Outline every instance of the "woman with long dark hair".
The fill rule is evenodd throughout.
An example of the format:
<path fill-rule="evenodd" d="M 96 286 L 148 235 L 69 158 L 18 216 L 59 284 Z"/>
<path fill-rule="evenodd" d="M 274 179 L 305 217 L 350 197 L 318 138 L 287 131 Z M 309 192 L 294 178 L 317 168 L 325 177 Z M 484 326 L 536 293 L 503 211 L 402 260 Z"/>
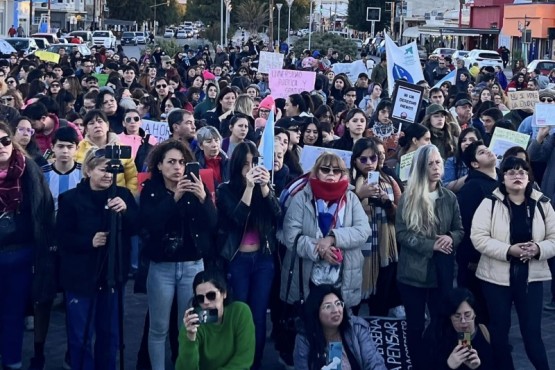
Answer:
<path fill-rule="evenodd" d="M 456 193 L 461 189 L 465 182 L 469 170 L 462 159 L 462 154 L 471 143 L 476 141 L 481 140 L 481 134 L 475 127 L 468 127 L 462 131 L 459 137 L 456 150 L 454 155 L 449 157 L 445 162 L 443 179 L 441 180 L 446 188 Z"/>
<path fill-rule="evenodd" d="M 366 370 L 383 370 L 387 369 L 370 334 L 370 328 L 367 321 L 356 316 L 350 316 L 345 306 L 340 289 L 335 288 L 331 285 L 320 285 L 312 288 L 303 307 L 304 314 L 303 318 L 304 328 L 296 337 L 294 356 L 294 365 L 296 370 L 320 370 L 331 363 L 341 363 L 341 369 Z M 341 345 L 341 358 L 330 358 L 333 354 L 329 352 L 330 345 Z"/>
<path fill-rule="evenodd" d="M 323 146 L 322 141 L 322 130 L 319 122 L 316 118 L 310 117 L 312 118 L 307 118 L 304 124 L 301 128 L 300 142 L 299 145 L 304 148 L 304 145 L 308 145 L 320 147 Z"/>
<path fill-rule="evenodd" d="M 431 137 L 430 132 L 428 128 L 418 123 L 410 124 L 404 131 L 404 135 L 399 139 L 399 144 L 400 148 L 398 152 L 398 157 L 399 159 L 404 155 L 415 151 L 421 146 L 429 144 Z"/>
<path fill-rule="evenodd" d="M 429 129 L 431 136 L 430 140 L 438 149 L 443 159 L 444 160 L 453 155 L 455 147 L 455 141 L 450 129 L 448 119 L 451 117 L 448 111 L 438 104 L 432 104 L 426 108 L 426 115 L 422 122 L 422 125 Z"/>
<path fill-rule="evenodd" d="M 343 135 L 340 139 L 333 141 L 330 145 L 332 148 L 337 149 L 351 151 L 355 143 L 362 138 L 365 132 L 367 125 L 367 117 L 361 109 L 355 108 L 348 111 L 345 117 L 346 129 Z"/>
<path fill-rule="evenodd" d="M 256 339 L 255 359 L 253 369 L 260 369 L 266 335 L 266 314 L 274 272 L 274 261 L 273 256 L 276 246 L 276 232 L 277 222 L 281 216 L 281 209 L 276 196 L 269 185 L 270 175 L 268 171 L 262 164 L 260 154 L 253 143 L 243 142 L 236 146 L 229 163 L 230 181 L 220 185 L 217 190 L 217 206 L 219 213 L 221 256 L 228 262 L 228 277 L 230 286 L 236 300 L 247 303 L 251 309 L 255 325 Z"/>

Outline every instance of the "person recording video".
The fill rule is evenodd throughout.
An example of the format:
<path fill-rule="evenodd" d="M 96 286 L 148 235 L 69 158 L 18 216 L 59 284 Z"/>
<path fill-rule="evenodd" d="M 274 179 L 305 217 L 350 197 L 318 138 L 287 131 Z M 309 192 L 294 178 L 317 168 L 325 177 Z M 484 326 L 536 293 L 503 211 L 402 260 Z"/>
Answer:
<path fill-rule="evenodd" d="M 138 208 L 132 194 L 127 188 L 116 186 L 116 197 L 111 196 L 113 177 L 111 161 L 105 157 L 106 149 L 92 149 L 86 154 L 83 166 L 84 180 L 74 188 L 60 195 L 56 227 L 61 258 L 61 283 L 66 295 L 66 307 L 71 369 L 89 370 L 98 369 L 115 370 L 119 340 L 118 295 L 125 282 L 120 280 L 110 285 L 111 276 L 127 277 L 130 264 L 130 237 L 134 235 L 138 217 Z M 116 259 L 114 271 L 110 268 L 110 248 L 117 248 L 114 256 L 121 256 L 121 261 Z M 117 214 L 115 228 L 111 224 L 113 211 Z M 122 230 L 111 239 L 110 230 Z M 93 348 L 93 337 L 96 338 Z"/>

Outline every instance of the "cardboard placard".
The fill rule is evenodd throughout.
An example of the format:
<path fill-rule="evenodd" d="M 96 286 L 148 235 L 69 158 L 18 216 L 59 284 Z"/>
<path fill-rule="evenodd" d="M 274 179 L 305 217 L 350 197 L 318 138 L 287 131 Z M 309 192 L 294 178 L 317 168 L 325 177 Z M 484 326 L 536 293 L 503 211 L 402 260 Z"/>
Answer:
<path fill-rule="evenodd" d="M 276 53 L 261 51 L 258 66 L 258 72 L 267 74 L 273 69 L 279 69 L 283 68 L 284 60 L 284 55 L 280 53 Z"/>
<path fill-rule="evenodd" d="M 497 156 L 498 162 L 502 159 L 504 154 L 509 148 L 517 146 L 521 147 L 526 150 L 530 139 L 529 135 L 506 129 L 500 128 L 498 126 L 495 130 L 490 143 L 489 149 Z"/>
<path fill-rule="evenodd" d="M 316 73 L 314 72 L 292 70 L 276 69 L 272 69 L 269 74 L 269 85 L 271 92 L 271 94 L 274 99 L 279 98 L 286 98 L 290 95 L 300 93 L 304 91 L 313 91 L 316 77 Z"/>
<path fill-rule="evenodd" d="M 404 81 L 396 81 L 392 99 L 393 105 L 391 116 L 392 120 L 397 123 L 415 123 L 418 115 L 423 97 L 424 88 Z"/>
<path fill-rule="evenodd" d="M 399 178 L 404 182 L 408 181 L 413 160 L 416 151 L 414 151 L 401 156 L 399 163 Z"/>
<path fill-rule="evenodd" d="M 151 135 L 157 138 L 158 142 L 166 141 L 170 136 L 169 126 L 167 122 L 162 122 L 154 121 L 143 119 L 142 122 L 142 126 L 141 126 L 146 133 Z"/>
<path fill-rule="evenodd" d="M 98 86 L 101 87 L 106 86 L 109 76 L 108 74 L 100 73 L 93 73 L 93 76 L 97 78 L 98 80 Z"/>
<path fill-rule="evenodd" d="M 407 346 L 407 323 L 405 320 L 386 317 L 364 317 L 369 324 L 370 336 L 375 344 L 377 350 L 383 358 L 385 366 L 388 370 L 408 370 L 413 369 Z"/>
<path fill-rule="evenodd" d="M 522 91 L 511 91 L 507 93 L 508 103 L 507 107 L 511 110 L 516 109 L 526 109 L 533 110 L 535 106 L 539 101 L 539 91 L 520 90 Z"/>
<path fill-rule="evenodd" d="M 555 126 L 555 104 L 545 103 L 537 103 L 535 106 L 535 120 L 536 126 L 540 127 L 547 126 Z"/>
<path fill-rule="evenodd" d="M 350 162 L 352 153 L 351 151 L 339 150 L 335 149 L 318 147 L 305 145 L 301 153 L 300 164 L 304 172 L 305 173 L 310 171 L 313 167 L 316 161 L 321 154 L 326 153 L 333 153 L 339 156 L 344 161 L 347 168 L 350 168 Z"/>
<path fill-rule="evenodd" d="M 47 62 L 55 63 L 59 63 L 60 58 L 60 54 L 42 50 L 39 50 L 35 52 L 35 55 L 41 60 Z"/>

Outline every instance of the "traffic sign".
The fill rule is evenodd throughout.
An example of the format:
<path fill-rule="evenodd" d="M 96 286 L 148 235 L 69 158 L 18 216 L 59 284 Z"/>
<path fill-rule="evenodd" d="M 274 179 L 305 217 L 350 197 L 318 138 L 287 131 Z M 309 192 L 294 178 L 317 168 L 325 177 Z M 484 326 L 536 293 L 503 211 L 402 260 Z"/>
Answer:
<path fill-rule="evenodd" d="M 380 22 L 381 18 L 381 8 L 377 7 L 367 7 L 367 21 L 376 22 Z"/>

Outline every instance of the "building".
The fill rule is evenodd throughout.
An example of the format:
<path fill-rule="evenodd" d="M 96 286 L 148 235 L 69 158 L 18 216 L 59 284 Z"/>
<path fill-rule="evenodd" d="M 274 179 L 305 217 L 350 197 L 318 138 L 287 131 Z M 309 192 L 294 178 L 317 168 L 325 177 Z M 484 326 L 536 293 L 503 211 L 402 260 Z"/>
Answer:
<path fill-rule="evenodd" d="M 476 28 L 496 30 L 490 34 L 484 34 L 477 38 L 470 38 L 468 44 L 468 50 L 471 50 L 475 48 L 486 49 L 498 49 L 498 35 L 503 26 L 504 14 L 504 8 L 505 4 L 512 3 L 512 0 L 474 0 L 474 4 L 470 9 L 470 28 Z"/>

